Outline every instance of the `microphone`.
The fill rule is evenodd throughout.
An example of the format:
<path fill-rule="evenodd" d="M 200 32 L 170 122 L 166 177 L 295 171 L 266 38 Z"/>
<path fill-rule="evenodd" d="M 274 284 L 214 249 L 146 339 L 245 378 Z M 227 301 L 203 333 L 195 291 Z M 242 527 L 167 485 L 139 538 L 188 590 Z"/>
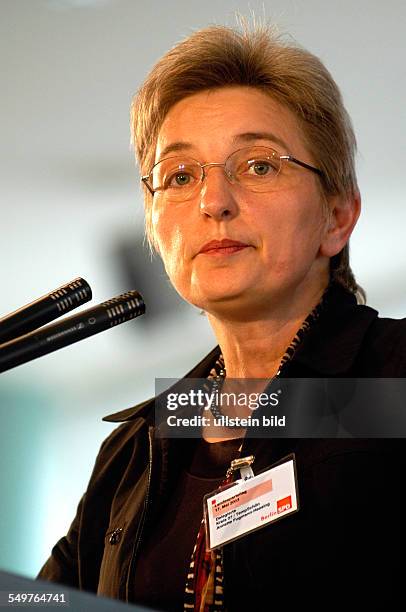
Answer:
<path fill-rule="evenodd" d="M 0 373 L 17 366 L 64 347 L 144 314 L 145 306 L 142 296 L 136 291 L 132 290 L 79 313 L 66 318 L 59 322 L 52 324 L 0 345 Z"/>
<path fill-rule="evenodd" d="M 82 278 L 77 278 L 60 287 L 0 319 L 0 344 L 20 336 L 38 328 L 52 321 L 62 315 L 91 300 L 92 296 L 92 292 L 88 283 Z"/>

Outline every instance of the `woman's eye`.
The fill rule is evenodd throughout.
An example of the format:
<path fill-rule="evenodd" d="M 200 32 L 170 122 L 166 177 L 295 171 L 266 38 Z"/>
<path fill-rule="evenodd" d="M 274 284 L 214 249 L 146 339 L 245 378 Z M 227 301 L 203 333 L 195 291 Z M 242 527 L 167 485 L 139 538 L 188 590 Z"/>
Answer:
<path fill-rule="evenodd" d="M 190 186 L 196 179 L 191 172 L 182 171 L 180 172 L 178 171 L 167 176 L 166 180 L 164 181 L 164 185 L 166 189 L 171 188 L 177 189 L 183 187 Z"/>
<path fill-rule="evenodd" d="M 275 172 L 275 169 L 272 164 L 266 161 L 255 161 L 250 163 L 248 171 L 250 175 L 264 176 Z"/>
<path fill-rule="evenodd" d="M 183 172 L 181 173 L 177 173 L 171 177 L 170 183 L 168 183 L 172 186 L 174 185 L 177 186 L 183 186 L 189 184 L 191 180 L 191 176 L 187 173 Z"/>

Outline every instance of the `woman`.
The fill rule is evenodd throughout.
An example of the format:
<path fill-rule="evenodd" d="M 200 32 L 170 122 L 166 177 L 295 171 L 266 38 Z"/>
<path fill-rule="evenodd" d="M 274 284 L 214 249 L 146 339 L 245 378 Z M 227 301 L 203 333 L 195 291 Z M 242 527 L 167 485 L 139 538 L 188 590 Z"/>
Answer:
<path fill-rule="evenodd" d="M 337 86 L 319 60 L 304 50 L 281 42 L 265 29 L 241 33 L 221 26 L 197 32 L 166 54 L 154 68 L 132 103 L 132 131 L 145 185 L 146 226 L 149 239 L 162 258 L 171 283 L 185 299 L 206 312 L 220 345 L 187 375 L 191 378 L 209 378 L 226 389 L 230 379 L 402 377 L 406 370 L 406 321 L 379 320 L 375 311 L 356 302 L 362 298 L 348 263 L 348 240 L 359 215 L 360 201 L 354 166 L 355 138 Z M 162 609 L 239 610 L 266 609 L 283 597 L 288 606 L 292 586 L 304 594 L 311 584 L 313 603 L 323 588 L 336 591 L 338 575 L 342 581 L 339 592 L 347 598 L 351 589 L 363 597 L 374 583 L 374 597 L 401 589 L 400 570 L 396 560 L 396 540 L 403 531 L 399 505 L 393 500 L 404 467 L 403 445 L 393 440 L 249 439 L 240 428 L 217 435 L 204 426 L 201 440 L 174 440 L 156 435 L 152 400 L 106 419 L 124 423 L 103 443 L 91 480 L 68 535 L 59 541 L 39 577 Z M 210 552 L 205 551 L 205 534 L 202 524 L 202 498 L 224 483 L 231 460 L 253 454 L 258 474 L 293 452 L 296 458 L 299 511 Z M 381 490 L 388 492 L 391 518 L 382 529 L 375 520 L 386 502 Z"/>

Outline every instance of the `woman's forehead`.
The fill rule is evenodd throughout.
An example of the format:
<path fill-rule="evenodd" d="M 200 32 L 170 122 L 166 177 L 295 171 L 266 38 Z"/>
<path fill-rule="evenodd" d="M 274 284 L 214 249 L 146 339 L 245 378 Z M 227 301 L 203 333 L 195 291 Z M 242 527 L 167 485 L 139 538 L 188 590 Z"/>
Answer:
<path fill-rule="evenodd" d="M 254 142 L 262 141 L 276 148 L 282 153 L 306 154 L 307 152 L 298 119 L 288 108 L 261 90 L 251 87 L 227 87 L 220 89 L 202 91 L 182 99 L 171 108 L 165 118 L 158 135 L 155 159 L 161 159 L 169 155 L 201 153 L 206 154 L 229 153 L 232 147 L 248 146 Z"/>

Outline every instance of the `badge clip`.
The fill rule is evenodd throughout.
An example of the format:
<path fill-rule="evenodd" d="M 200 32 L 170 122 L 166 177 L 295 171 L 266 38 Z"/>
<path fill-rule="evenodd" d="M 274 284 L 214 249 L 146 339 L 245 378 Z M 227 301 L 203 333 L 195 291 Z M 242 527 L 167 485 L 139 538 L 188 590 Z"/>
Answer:
<path fill-rule="evenodd" d="M 250 455 L 242 458 L 238 458 L 232 461 L 231 462 L 230 466 L 227 471 L 226 476 L 228 478 L 233 475 L 234 472 L 239 469 L 241 478 L 244 481 L 254 477 L 254 473 L 251 466 L 255 459 L 254 455 Z"/>

